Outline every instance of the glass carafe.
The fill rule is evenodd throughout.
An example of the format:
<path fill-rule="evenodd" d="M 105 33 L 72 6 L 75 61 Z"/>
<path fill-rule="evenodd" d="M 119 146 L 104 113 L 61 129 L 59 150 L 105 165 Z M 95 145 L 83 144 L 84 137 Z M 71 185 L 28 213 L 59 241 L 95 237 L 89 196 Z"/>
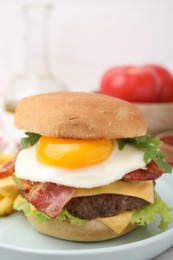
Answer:
<path fill-rule="evenodd" d="M 34 4 L 23 5 L 22 10 L 25 24 L 26 32 L 24 36 L 25 59 L 24 60 L 24 73 L 21 75 L 17 75 L 12 78 L 4 96 L 4 104 L 5 110 L 10 112 L 14 112 L 17 104 L 23 97 L 41 93 L 53 92 L 62 91 L 66 90 L 65 86 L 58 80 L 52 75 L 50 67 L 49 44 L 49 35 L 50 29 L 49 25 L 50 21 L 50 15 L 53 5 L 44 3 Z"/>

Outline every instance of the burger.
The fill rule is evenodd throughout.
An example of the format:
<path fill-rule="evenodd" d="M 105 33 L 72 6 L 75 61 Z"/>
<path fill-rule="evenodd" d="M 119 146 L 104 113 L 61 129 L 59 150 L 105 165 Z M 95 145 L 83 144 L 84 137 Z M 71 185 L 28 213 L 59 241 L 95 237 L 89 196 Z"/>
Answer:
<path fill-rule="evenodd" d="M 157 215 L 160 215 L 160 228 L 166 228 L 170 222 L 170 209 L 155 191 L 156 180 L 165 172 L 172 172 L 164 160 L 164 156 L 159 149 L 160 141 L 147 135 L 147 128 L 144 116 L 140 110 L 132 104 L 119 99 L 101 94 L 76 92 L 60 92 L 37 95 L 22 99 L 17 106 L 15 114 L 15 126 L 20 129 L 26 131 L 26 136 L 22 138 L 19 152 L 16 159 L 14 178 L 20 193 L 14 204 L 15 210 L 23 210 L 30 224 L 38 231 L 44 234 L 58 238 L 75 241 L 98 241 L 112 239 L 128 233 L 138 226 L 151 224 Z"/>

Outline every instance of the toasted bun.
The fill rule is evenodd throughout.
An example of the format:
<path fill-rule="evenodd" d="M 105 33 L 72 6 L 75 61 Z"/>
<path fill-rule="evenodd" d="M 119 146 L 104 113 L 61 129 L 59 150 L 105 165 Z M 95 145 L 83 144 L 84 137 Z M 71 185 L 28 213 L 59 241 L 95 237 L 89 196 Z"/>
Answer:
<path fill-rule="evenodd" d="M 89 139 L 107 139 L 122 138 L 142 136 L 146 134 L 146 122 L 143 114 L 137 107 L 130 103 L 116 98 L 101 94 L 76 92 L 58 92 L 56 93 L 42 94 L 24 98 L 18 105 L 15 114 L 15 124 L 17 128 L 22 129 L 26 131 L 38 133 L 45 136 L 52 136 L 60 138 Z"/>
<path fill-rule="evenodd" d="M 116 233 L 108 227 L 100 222 L 96 220 L 91 220 L 86 222 L 86 223 L 79 226 L 70 224 L 69 222 L 65 221 L 61 221 L 55 220 L 57 219 L 47 221 L 40 224 L 37 223 L 33 217 L 28 217 L 28 221 L 33 227 L 35 229 L 39 232 L 49 236 L 52 236 L 58 238 L 72 241 L 89 242 L 108 240 L 111 239 L 116 238 L 125 234 L 129 232 L 137 227 L 137 225 L 135 225 L 129 224 L 123 232 L 124 233 L 118 234 Z"/>

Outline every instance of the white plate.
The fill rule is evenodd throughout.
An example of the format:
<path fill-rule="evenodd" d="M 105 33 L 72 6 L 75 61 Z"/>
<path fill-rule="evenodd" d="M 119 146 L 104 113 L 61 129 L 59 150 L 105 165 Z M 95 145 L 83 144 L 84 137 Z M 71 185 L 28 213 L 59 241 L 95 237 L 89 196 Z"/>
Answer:
<path fill-rule="evenodd" d="M 30 260 L 28 259 L 37 260 L 55 260 L 53 259 L 63 260 L 67 259 L 74 260 L 84 260 L 88 259 L 93 260 L 120 260 L 144 260 L 151 259 L 164 251 L 172 245 L 173 245 L 173 212 L 172 215 L 172 222 L 166 231 L 162 231 L 157 228 L 158 219 L 153 224 L 146 227 L 140 227 L 128 234 L 117 239 L 102 242 L 90 243 L 82 243 L 65 241 L 53 238 L 40 234 L 31 228 L 23 214 L 15 213 L 7 217 L 0 218 L 0 259 L 11 260 Z M 164 200 L 173 208 L 173 174 L 166 174 L 157 182 L 156 189 Z"/>

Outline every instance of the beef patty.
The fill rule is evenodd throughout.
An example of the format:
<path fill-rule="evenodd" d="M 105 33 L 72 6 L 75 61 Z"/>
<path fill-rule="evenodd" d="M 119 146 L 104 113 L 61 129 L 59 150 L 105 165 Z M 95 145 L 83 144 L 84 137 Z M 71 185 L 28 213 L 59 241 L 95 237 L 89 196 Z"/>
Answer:
<path fill-rule="evenodd" d="M 109 217 L 117 215 L 122 212 L 124 211 L 136 209 L 145 205 L 146 205 L 150 204 L 148 202 L 142 199 L 135 197 L 123 195 L 107 194 L 101 194 L 99 195 L 89 196 L 72 198 L 65 206 L 67 210 L 71 215 L 84 219 L 93 219 L 99 217 Z"/>
<path fill-rule="evenodd" d="M 117 215 L 122 212 L 124 211 L 136 209 L 148 204 L 150 204 L 148 202 L 142 199 L 136 197 L 123 195 L 113 194 L 101 194 L 99 195 L 79 197 L 72 198 L 65 206 L 65 207 L 70 214 L 77 217 L 84 219 L 93 219 L 99 217 L 109 217 Z M 28 180 L 19 179 L 18 181 L 20 185 L 19 189 L 21 194 L 24 198 L 28 199 L 29 192 L 33 189 L 34 189 L 41 183 L 37 182 L 32 182 Z"/>

